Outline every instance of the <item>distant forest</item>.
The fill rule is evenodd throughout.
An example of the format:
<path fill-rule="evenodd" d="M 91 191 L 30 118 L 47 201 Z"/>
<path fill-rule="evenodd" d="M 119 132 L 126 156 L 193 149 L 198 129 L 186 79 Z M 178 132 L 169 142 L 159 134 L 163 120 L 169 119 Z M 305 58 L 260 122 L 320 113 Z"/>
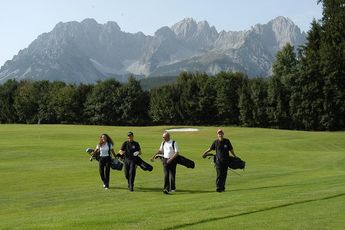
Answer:
<path fill-rule="evenodd" d="M 9 80 L 0 86 L 0 123 L 57 124 L 55 123 L 74 124 L 121 125 L 150 125 L 163 124 L 186 125 L 234 125 L 254 127 L 266 127 L 286 129 L 309 130 L 344 130 L 345 124 L 345 4 L 340 0 L 328 1 L 319 1 L 323 6 L 323 18 L 319 21 L 314 20 L 311 24 L 311 28 L 307 35 L 307 43 L 301 47 L 297 47 L 298 53 L 294 52 L 294 47 L 288 44 L 277 54 L 276 61 L 273 66 L 272 76 L 265 78 L 248 78 L 244 73 L 221 72 L 214 76 L 209 76 L 204 73 L 194 73 L 182 72 L 173 83 L 161 86 L 161 84 L 146 91 L 134 77 L 129 78 L 128 83 L 122 84 L 112 78 L 92 85 L 73 85 L 60 82 L 38 81 L 23 81 Z"/>

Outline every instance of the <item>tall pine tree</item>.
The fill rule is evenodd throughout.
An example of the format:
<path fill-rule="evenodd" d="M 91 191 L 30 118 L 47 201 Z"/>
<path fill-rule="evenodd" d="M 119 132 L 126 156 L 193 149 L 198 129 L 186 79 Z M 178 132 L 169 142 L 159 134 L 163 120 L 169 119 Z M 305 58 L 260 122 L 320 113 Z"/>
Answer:
<path fill-rule="evenodd" d="M 333 130 L 345 128 L 345 28 L 345 0 L 321 0 L 318 2 L 323 4 L 323 12 L 322 25 L 323 31 L 322 42 L 320 51 L 321 59 L 321 70 L 324 77 L 325 84 L 323 89 L 324 93 L 324 98 L 323 105 L 325 112 L 321 118 L 321 122 L 327 130 Z"/>
<path fill-rule="evenodd" d="M 284 46 L 282 50 L 277 53 L 276 57 L 277 59 L 273 66 L 273 75 L 270 79 L 268 86 L 268 111 L 267 113 L 272 127 L 281 128 L 289 128 L 291 123 L 290 114 L 289 102 L 291 93 L 290 89 L 291 87 L 291 80 L 297 72 L 297 63 L 296 56 L 294 51 L 294 47 L 289 44 Z"/>
<path fill-rule="evenodd" d="M 250 127 L 255 125 L 254 117 L 252 109 L 254 107 L 254 103 L 251 96 L 250 81 L 246 76 L 242 81 L 242 82 L 239 95 L 239 105 L 240 119 L 241 125 Z"/>
<path fill-rule="evenodd" d="M 324 96 L 323 94 L 324 80 L 321 74 L 320 63 L 320 50 L 322 30 L 320 24 L 314 20 L 311 25 L 311 29 L 308 33 L 307 38 L 307 43 L 300 50 L 299 58 L 300 62 L 299 69 L 299 73 L 292 81 L 290 104 L 291 114 L 295 128 L 299 129 L 314 130 L 323 130 L 324 128 L 320 122 L 322 114 L 324 114 L 323 101 Z"/>

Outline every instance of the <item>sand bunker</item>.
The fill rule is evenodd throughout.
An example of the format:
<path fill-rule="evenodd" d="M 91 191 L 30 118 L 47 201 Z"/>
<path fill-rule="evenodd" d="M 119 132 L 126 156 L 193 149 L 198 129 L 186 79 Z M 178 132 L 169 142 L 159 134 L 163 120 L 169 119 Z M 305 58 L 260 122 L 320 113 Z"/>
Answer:
<path fill-rule="evenodd" d="M 192 132 L 199 131 L 199 129 L 193 128 L 175 128 L 166 130 L 168 132 Z"/>

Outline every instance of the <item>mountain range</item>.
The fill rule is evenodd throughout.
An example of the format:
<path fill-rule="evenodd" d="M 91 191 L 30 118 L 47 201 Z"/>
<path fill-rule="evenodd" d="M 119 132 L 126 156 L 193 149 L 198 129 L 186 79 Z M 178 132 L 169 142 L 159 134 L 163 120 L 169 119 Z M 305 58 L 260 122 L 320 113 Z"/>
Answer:
<path fill-rule="evenodd" d="M 296 48 L 306 42 L 306 34 L 299 29 L 290 19 L 280 16 L 270 21 L 266 24 L 258 24 L 245 31 L 218 31 L 206 21 L 197 22 L 191 18 L 186 18 L 170 27 L 165 26 L 157 30 L 153 36 L 146 35 L 141 32 L 135 33 L 123 32 L 116 22 L 108 22 L 104 24 L 100 24 L 93 19 L 86 19 L 80 22 L 75 21 L 57 24 L 51 32 L 43 33 L 28 46 L 3 65 L 0 70 L 0 84 L 9 79 L 21 80 L 25 79 L 40 80 L 58 80 L 70 83 L 91 83 L 111 77 L 115 77 L 118 81 L 125 81 L 130 74 L 139 78 L 159 76 L 177 76 L 182 71 L 192 71 L 205 72 L 212 75 L 222 71 L 239 71 L 245 73 L 249 76 L 270 76 L 276 53 L 288 42 Z"/>

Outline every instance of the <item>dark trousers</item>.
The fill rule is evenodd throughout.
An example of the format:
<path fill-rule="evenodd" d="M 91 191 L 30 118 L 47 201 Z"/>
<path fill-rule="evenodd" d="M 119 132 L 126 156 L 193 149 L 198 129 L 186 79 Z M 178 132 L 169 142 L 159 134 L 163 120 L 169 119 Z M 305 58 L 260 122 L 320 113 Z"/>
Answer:
<path fill-rule="evenodd" d="M 175 180 L 176 176 L 176 172 L 177 160 L 175 159 L 169 164 L 167 164 L 167 158 L 164 158 L 163 162 L 164 176 L 164 190 L 171 191 L 169 190 L 174 190 L 176 189 Z"/>
<path fill-rule="evenodd" d="M 225 189 L 225 185 L 227 177 L 228 167 L 228 163 L 220 162 L 221 161 L 216 161 L 216 170 L 217 174 L 216 181 L 216 185 L 217 191 L 224 191 Z"/>
<path fill-rule="evenodd" d="M 133 190 L 134 186 L 134 182 L 136 174 L 136 161 L 135 159 L 131 159 L 125 158 L 124 165 L 125 166 L 124 169 L 125 176 L 128 182 L 128 188 L 131 190 Z"/>
<path fill-rule="evenodd" d="M 100 157 L 99 160 L 99 168 L 100 176 L 102 180 L 105 187 L 109 187 L 110 173 L 110 168 L 111 160 L 110 156 L 106 156 L 108 157 Z"/>

